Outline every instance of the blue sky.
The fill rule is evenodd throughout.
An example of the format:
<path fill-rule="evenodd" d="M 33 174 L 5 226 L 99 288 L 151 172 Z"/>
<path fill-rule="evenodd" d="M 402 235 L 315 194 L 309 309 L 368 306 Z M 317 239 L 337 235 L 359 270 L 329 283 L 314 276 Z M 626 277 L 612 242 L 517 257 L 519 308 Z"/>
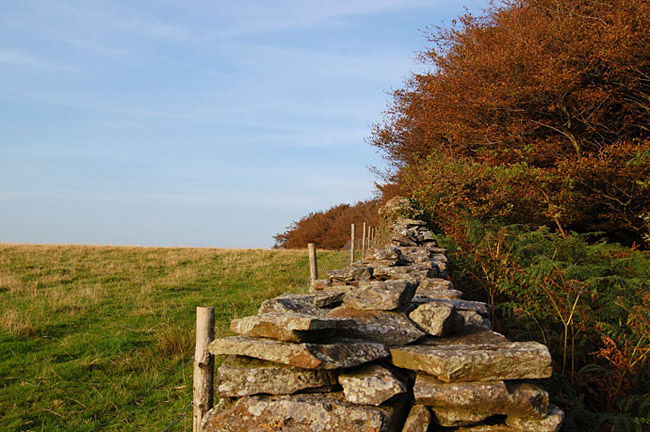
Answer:
<path fill-rule="evenodd" d="M 0 22 L 0 242 L 164 246 L 271 247 L 272 236 L 303 215 L 343 202 L 352 203 L 372 197 L 374 176 L 367 167 L 384 165 L 380 156 L 365 141 L 387 104 L 389 90 L 399 88 L 411 72 L 420 68 L 413 58 L 427 44 L 422 29 L 429 25 L 447 25 L 466 8 L 479 13 L 488 1 L 352 0 L 203 1 L 149 0 L 4 0 Z"/>

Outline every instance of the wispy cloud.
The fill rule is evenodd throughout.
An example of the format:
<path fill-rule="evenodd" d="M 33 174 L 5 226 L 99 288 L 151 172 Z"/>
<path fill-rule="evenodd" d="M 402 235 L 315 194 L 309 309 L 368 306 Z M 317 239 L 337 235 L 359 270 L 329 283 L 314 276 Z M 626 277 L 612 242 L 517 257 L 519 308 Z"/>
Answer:
<path fill-rule="evenodd" d="M 328 26 L 336 26 L 344 24 L 343 19 L 347 17 L 376 14 L 389 11 L 409 9 L 418 7 L 431 6 L 431 2 L 423 0 L 358 0 L 354 1 L 344 0 L 316 1 L 292 0 L 284 0 L 258 6 L 244 6 L 238 3 L 225 12 L 234 18 L 233 22 L 218 32 L 216 36 L 240 36 L 309 27 Z"/>
<path fill-rule="evenodd" d="M 9 65 L 34 68 L 46 70 L 72 70 L 73 68 L 59 64 L 34 56 L 15 51 L 0 49 L 0 63 Z"/>

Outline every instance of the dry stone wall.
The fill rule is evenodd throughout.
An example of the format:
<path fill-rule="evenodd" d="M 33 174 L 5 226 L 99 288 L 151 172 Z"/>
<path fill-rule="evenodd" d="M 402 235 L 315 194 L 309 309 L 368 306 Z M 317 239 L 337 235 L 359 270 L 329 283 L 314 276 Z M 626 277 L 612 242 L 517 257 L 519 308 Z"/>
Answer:
<path fill-rule="evenodd" d="M 287 294 L 265 301 L 260 307 L 257 315 L 233 320 L 230 328 L 239 335 L 215 340 L 209 347 L 213 354 L 226 356 L 217 376 L 218 405 L 207 414 L 202 425 L 204 432 L 248 431 L 253 432 L 284 431 L 288 432 L 343 431 L 402 432 L 431 431 L 557 431 L 562 423 L 564 412 L 549 404 L 548 393 L 533 382 L 551 375 L 551 359 L 547 347 L 535 342 L 510 342 L 502 335 L 490 330 L 489 309 L 485 303 L 462 300 L 462 295 L 447 278 L 445 250 L 437 246 L 424 222 L 413 218 L 416 213 L 407 199 L 395 198 L 379 211 L 386 223 L 385 246 L 345 269 L 328 272 L 328 278 L 315 281 L 309 294 Z"/>

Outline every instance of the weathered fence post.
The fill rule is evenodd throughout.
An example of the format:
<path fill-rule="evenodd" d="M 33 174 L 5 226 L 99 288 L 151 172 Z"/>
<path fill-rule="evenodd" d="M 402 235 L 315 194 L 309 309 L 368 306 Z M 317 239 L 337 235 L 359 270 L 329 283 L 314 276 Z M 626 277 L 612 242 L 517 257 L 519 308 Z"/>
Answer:
<path fill-rule="evenodd" d="M 193 431 L 198 432 L 204 415 L 213 407 L 213 387 L 214 359 L 213 355 L 209 353 L 208 348 L 209 343 L 214 339 L 214 307 L 197 307 L 196 314 L 196 342 L 194 358 L 193 381 Z"/>
<path fill-rule="evenodd" d="M 361 258 L 363 259 L 365 255 L 366 249 L 366 235 L 367 237 L 366 228 L 366 222 L 363 222 L 362 237 L 361 254 Z"/>
<path fill-rule="evenodd" d="M 310 284 L 313 284 L 314 280 L 318 279 L 317 257 L 316 252 L 316 247 L 315 243 L 309 243 L 308 246 L 309 259 L 310 271 Z"/>
<path fill-rule="evenodd" d="M 351 237 L 350 256 L 350 265 L 352 265 L 354 261 L 355 249 L 355 224 L 351 224 Z"/>

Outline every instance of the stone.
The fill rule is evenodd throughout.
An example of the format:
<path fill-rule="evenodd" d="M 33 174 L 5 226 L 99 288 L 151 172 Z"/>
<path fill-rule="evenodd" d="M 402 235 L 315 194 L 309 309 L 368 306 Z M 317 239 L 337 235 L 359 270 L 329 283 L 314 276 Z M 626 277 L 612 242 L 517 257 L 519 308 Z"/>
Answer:
<path fill-rule="evenodd" d="M 504 381 L 483 381 L 447 383 L 433 376 L 419 372 L 417 375 L 413 390 L 416 402 L 428 406 L 433 406 L 443 408 L 455 408 L 462 410 L 482 411 L 487 413 L 486 417 L 508 408 L 509 394 L 508 389 Z"/>
<path fill-rule="evenodd" d="M 243 336 L 234 336 L 214 340 L 209 346 L 209 351 L 215 355 L 241 355 L 302 368 L 316 368 L 333 369 L 354 367 L 369 362 L 389 357 L 389 350 L 382 344 L 363 341 L 342 339 L 337 341 L 330 341 L 324 344 L 306 343 L 298 344 L 278 341 L 270 339 L 259 339 Z"/>
<path fill-rule="evenodd" d="M 236 333 L 246 336 L 261 337 L 291 342 L 301 342 L 321 340 L 325 337 L 333 336 L 335 330 L 342 329 L 350 326 L 352 322 L 343 318 L 328 317 L 294 313 L 290 314 L 284 313 L 266 313 L 232 320 L 229 327 Z"/>
<path fill-rule="evenodd" d="M 227 397 L 239 397 L 263 393 L 276 395 L 287 394 L 308 390 L 315 391 L 330 391 L 338 384 L 336 371 L 321 369 L 308 369 L 298 368 L 246 357 L 228 356 L 217 371 L 217 392 L 220 398 Z"/>
<path fill-rule="evenodd" d="M 445 290 L 453 290 L 454 287 L 452 282 L 446 279 L 438 278 L 429 278 L 421 280 L 416 292 L 416 296 L 430 297 L 429 293 L 434 292 Z"/>
<path fill-rule="evenodd" d="M 373 273 L 373 267 L 351 266 L 344 269 L 327 271 L 328 276 L 334 281 L 347 282 L 364 281 L 368 280 L 372 277 Z"/>
<path fill-rule="evenodd" d="M 425 335 L 404 313 L 387 311 L 362 311 L 343 306 L 330 310 L 328 316 L 351 319 L 353 322 L 350 327 L 346 330 L 346 336 L 357 339 L 367 340 L 393 346 L 405 345 L 416 341 Z"/>
<path fill-rule="evenodd" d="M 345 296 L 343 304 L 348 307 L 361 310 L 393 310 L 405 305 L 412 299 L 417 285 L 408 281 L 398 280 L 392 281 L 378 281 L 361 284 L 358 289 L 351 292 Z"/>
<path fill-rule="evenodd" d="M 328 279 L 316 279 L 311 281 L 310 288 L 311 290 L 318 291 L 331 288 L 338 286 L 345 285 L 345 282 L 335 281 L 331 279 L 327 278 Z"/>
<path fill-rule="evenodd" d="M 447 262 L 445 261 L 435 261 L 435 260 L 431 263 L 436 265 L 438 269 L 439 275 L 439 277 L 444 278 L 448 277 L 448 269 Z"/>
<path fill-rule="evenodd" d="M 551 373 L 551 358 L 547 347 L 536 342 L 517 342 L 479 345 L 445 344 L 444 338 L 439 345 L 430 345 L 422 344 L 391 348 L 392 362 L 396 366 L 417 371 L 422 371 L 435 376 L 446 382 L 467 381 L 486 381 L 543 378 L 549 377 Z"/>
<path fill-rule="evenodd" d="M 400 251 L 401 257 L 400 262 L 404 264 L 410 264 L 427 263 L 433 261 L 447 262 L 447 258 L 444 254 L 447 252 L 443 249 L 435 247 L 417 246 L 403 246 L 395 248 Z"/>
<path fill-rule="evenodd" d="M 386 202 L 378 211 L 379 216 L 386 222 L 394 222 L 400 218 L 409 217 L 418 217 L 421 213 L 411 202 L 408 198 L 397 196 Z"/>
<path fill-rule="evenodd" d="M 463 345 L 480 345 L 503 344 L 511 343 L 502 334 L 489 330 L 480 330 L 466 333 L 462 333 L 445 338 L 426 337 L 418 341 L 418 345 L 432 345 L 437 346 L 442 345 L 446 346 Z"/>
<path fill-rule="evenodd" d="M 416 246 L 424 243 L 435 242 L 431 233 L 424 225 L 417 225 L 413 222 L 424 223 L 421 221 L 415 221 L 408 219 L 398 219 L 394 224 L 391 230 L 390 242 L 396 246 Z"/>
<path fill-rule="evenodd" d="M 330 292 L 326 292 L 318 293 L 314 294 L 313 305 L 319 308 L 330 308 L 337 305 L 341 303 L 344 297 L 345 293 L 344 291 L 335 291 Z"/>
<path fill-rule="evenodd" d="M 418 373 L 416 379 L 413 391 L 416 402 L 432 407 L 436 413 L 436 408 L 455 409 L 469 415 L 471 421 L 478 421 L 496 415 L 514 415 L 520 417 L 542 418 L 548 410 L 548 393 L 539 387 L 526 383 L 516 383 L 500 381 L 483 381 L 446 383 L 428 374 Z"/>
<path fill-rule="evenodd" d="M 455 308 L 450 305 L 442 303 L 426 303 L 419 306 L 409 313 L 409 318 L 429 334 L 435 336 L 446 336 L 452 333 L 459 332 L 464 326 L 464 317 L 456 312 Z"/>
<path fill-rule="evenodd" d="M 509 409 L 505 412 L 501 412 L 498 414 L 506 414 L 521 418 L 540 419 L 544 418 L 548 412 L 549 406 L 549 396 L 547 392 L 534 384 L 526 383 L 506 383 L 509 394 Z"/>
<path fill-rule="evenodd" d="M 564 412 L 556 406 L 553 405 L 549 407 L 548 414 L 541 419 L 525 418 L 509 415 L 506 419 L 506 425 L 518 430 L 527 431 L 554 432 L 559 430 L 564 420 Z"/>
<path fill-rule="evenodd" d="M 465 310 L 469 310 L 474 311 L 484 316 L 489 317 L 490 313 L 490 307 L 486 303 L 474 301 L 464 300 L 435 299 L 429 299 L 420 297 L 417 300 L 418 303 L 443 303 L 451 305 L 458 311 Z"/>
<path fill-rule="evenodd" d="M 427 303 L 428 299 L 450 299 L 452 300 L 461 299 L 463 294 L 461 291 L 455 290 L 442 290 L 440 291 L 431 291 L 425 296 L 420 295 L 416 293 L 412 301 L 417 304 Z M 460 313 L 465 311 L 456 311 Z"/>
<path fill-rule="evenodd" d="M 314 305 L 313 295 L 306 295 L 302 296 L 281 296 L 264 301 L 258 309 L 258 315 L 269 314 L 304 314 L 314 316 L 320 316 L 325 315 L 327 311 L 325 311 Z"/>
<path fill-rule="evenodd" d="M 402 254 L 399 248 L 391 246 L 383 248 L 376 251 L 372 254 L 363 259 L 363 264 L 370 265 L 373 267 L 384 266 L 393 266 L 398 264 L 402 259 Z"/>
<path fill-rule="evenodd" d="M 403 394 L 407 392 L 407 386 L 401 381 L 388 369 L 382 366 L 376 365 L 369 365 L 340 374 L 338 379 L 343 389 L 345 399 L 349 402 L 357 404 L 377 406 L 391 399 L 397 395 Z"/>
<path fill-rule="evenodd" d="M 401 217 L 395 221 L 396 224 L 401 225 L 407 227 L 425 227 L 426 229 L 427 224 L 426 222 L 422 220 L 405 217 Z"/>
<path fill-rule="evenodd" d="M 470 425 L 477 423 L 487 418 L 487 416 L 474 412 L 462 410 L 455 407 L 430 407 L 431 411 L 433 414 L 433 421 L 440 426 L 451 427 Z"/>
<path fill-rule="evenodd" d="M 523 432 L 519 429 L 514 429 L 503 424 L 481 424 L 477 425 L 456 428 L 455 431 L 458 432 Z M 527 429 L 522 431 L 531 432 L 537 432 L 536 429 Z"/>
<path fill-rule="evenodd" d="M 441 275 L 440 271 L 437 265 L 430 264 L 418 264 L 403 266 L 375 267 L 373 270 L 373 275 L 375 279 L 384 280 L 391 280 L 398 279 L 420 281 L 429 278 L 435 278 Z"/>
<path fill-rule="evenodd" d="M 427 432 L 431 426 L 432 418 L 431 412 L 424 406 L 416 404 L 411 409 L 405 422 L 402 432 Z"/>
<path fill-rule="evenodd" d="M 479 314 L 478 312 L 469 310 L 459 310 L 458 313 L 464 317 L 466 327 L 474 327 L 480 329 L 484 329 L 489 330 L 491 327 L 491 321 L 487 318 Z"/>
<path fill-rule="evenodd" d="M 336 282 L 331 285 L 320 288 L 316 288 L 312 285 L 309 289 L 309 294 L 335 294 L 344 295 L 349 292 L 357 288 L 358 282 L 351 282 L 349 284 L 342 282 Z"/>
<path fill-rule="evenodd" d="M 344 431 L 362 431 L 391 432 L 399 430 L 405 414 L 405 407 L 403 403 L 377 407 L 353 404 L 344 400 L 340 393 L 326 394 L 313 393 L 282 396 L 248 396 L 240 399 L 227 409 L 213 409 L 206 414 L 201 428 L 202 432 L 262 432 L 281 431 L 285 432 Z"/>

